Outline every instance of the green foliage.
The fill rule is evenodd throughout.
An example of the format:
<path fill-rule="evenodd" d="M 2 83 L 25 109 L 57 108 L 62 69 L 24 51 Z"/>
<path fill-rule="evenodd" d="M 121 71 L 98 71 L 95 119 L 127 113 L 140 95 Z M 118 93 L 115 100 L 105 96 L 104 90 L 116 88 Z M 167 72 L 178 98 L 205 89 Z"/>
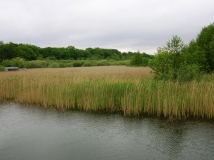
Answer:
<path fill-rule="evenodd" d="M 77 61 L 73 62 L 73 67 L 80 67 L 85 63 L 82 61 Z"/>
<path fill-rule="evenodd" d="M 39 48 L 35 46 L 27 44 L 20 44 L 16 46 L 17 57 L 20 57 L 25 59 L 26 60 L 33 60 L 37 59 L 37 58 L 39 54 Z"/>
<path fill-rule="evenodd" d="M 158 50 L 158 52 L 155 56 L 153 60 L 149 61 L 149 65 L 153 70 L 154 74 L 154 78 L 158 80 L 165 80 L 172 79 L 173 77 L 172 56 L 172 55 L 167 52 L 164 52 L 160 50 Z"/>
<path fill-rule="evenodd" d="M 203 28 L 199 34 L 198 35 L 196 39 L 196 43 L 198 48 L 203 51 L 206 57 L 206 61 L 204 65 L 207 65 L 206 70 L 208 72 L 212 72 L 210 71 L 214 70 L 214 23 L 211 23 L 211 24 Z"/>
<path fill-rule="evenodd" d="M 138 51 L 132 58 L 130 62 L 131 65 L 134 66 L 141 66 L 143 61 L 142 58 L 142 56 Z"/>
<path fill-rule="evenodd" d="M 57 68 L 74 67 L 82 67 L 99 66 L 110 66 L 123 65 L 127 65 L 129 64 L 129 60 L 124 61 L 120 61 L 108 60 L 110 61 L 104 60 L 76 60 L 78 61 L 70 60 L 49 60 L 45 59 L 43 60 L 39 60 L 25 61 L 26 65 L 25 64 L 25 68 Z M 16 66 L 12 60 L 4 60 L 1 64 L 6 67 L 9 67 Z"/>
<path fill-rule="evenodd" d="M 67 67 L 66 64 L 63 63 L 59 63 L 59 68 L 63 68 Z"/>
<path fill-rule="evenodd" d="M 109 66 L 110 64 L 107 60 L 103 60 L 101 61 L 100 61 L 96 64 L 99 66 Z"/>
<path fill-rule="evenodd" d="M 130 63 L 130 61 L 128 60 L 124 61 L 115 61 L 117 62 L 113 64 L 115 65 L 124 65 L 128 66 Z"/>
<path fill-rule="evenodd" d="M 163 48 L 158 48 L 158 52 L 150 63 L 151 68 L 154 70 L 156 80 L 157 79 L 161 79 L 168 80 L 166 79 L 176 80 L 178 76 L 178 72 L 179 66 L 181 62 L 181 53 L 184 49 L 184 45 L 183 42 L 180 37 L 176 36 L 172 36 L 174 37 L 169 41 L 167 43 Z"/>
<path fill-rule="evenodd" d="M 5 60 L 6 59 L 10 60 L 17 57 L 23 58 L 28 61 L 37 60 L 53 61 L 62 60 L 95 60 L 99 61 L 104 59 L 109 61 L 110 60 L 118 61 L 123 60 L 121 61 L 129 60 L 137 53 L 133 52 L 124 52 L 122 53 L 116 49 L 112 49 L 94 48 L 88 48 L 84 50 L 82 49 L 78 49 L 73 46 L 69 46 L 65 48 L 63 47 L 59 48 L 51 47 L 41 48 L 33 45 L 27 44 L 16 44 L 11 42 L 9 43 L 5 43 L 2 41 L 0 41 L 0 62 Z M 149 59 L 150 55 L 143 53 L 143 57 L 144 56 Z M 87 62 L 90 67 L 91 65 Z M 60 66 L 64 67 L 63 65 Z"/>
<path fill-rule="evenodd" d="M 178 69 L 181 62 L 181 54 L 185 47 L 183 42 L 180 37 L 176 36 L 172 36 L 174 37 L 169 41 L 167 42 L 166 46 L 162 47 L 164 48 L 159 48 L 160 52 L 165 52 L 171 55 L 171 63 L 170 61 L 172 74 L 172 79 L 176 80 L 177 78 L 177 69 Z"/>
<path fill-rule="evenodd" d="M 5 67 L 1 65 L 0 66 L 0 72 L 1 72 L 5 71 Z"/>
<path fill-rule="evenodd" d="M 206 54 L 205 53 L 202 49 L 198 47 L 196 41 L 194 40 L 192 40 L 189 44 L 187 48 L 186 47 L 184 52 L 182 52 L 181 58 L 182 56 L 182 61 L 187 63 L 188 64 L 195 64 L 199 66 L 201 71 L 206 71 L 208 70 L 208 66 L 206 58 Z"/>
<path fill-rule="evenodd" d="M 87 61 L 86 60 L 82 66 L 84 67 L 97 66 L 97 62 L 96 61 L 88 60 Z"/>
<path fill-rule="evenodd" d="M 178 70 L 178 81 L 183 81 L 181 82 L 185 81 L 200 80 L 202 77 L 202 73 L 199 66 L 195 64 L 181 64 Z"/>
<path fill-rule="evenodd" d="M 48 62 L 41 60 L 32 60 L 34 61 L 29 61 L 28 64 L 27 68 L 47 68 L 49 64 Z"/>
<path fill-rule="evenodd" d="M 202 74 L 201 69 L 200 62 L 197 57 L 201 57 L 202 59 L 201 60 L 203 61 L 203 56 L 200 56 L 199 52 L 195 52 L 192 54 L 188 53 L 188 50 L 181 39 L 177 36 L 173 36 L 172 40 L 169 41 L 165 47 L 161 48 L 158 49 L 158 53 L 155 56 L 149 63 L 154 72 L 154 78 L 158 80 L 163 80 L 184 81 L 188 81 L 195 80 L 193 79 L 199 80 Z"/>
<path fill-rule="evenodd" d="M 148 66 L 149 59 L 148 58 L 144 58 L 143 56 L 142 60 L 142 64 L 140 65 L 144 66 Z"/>
<path fill-rule="evenodd" d="M 50 63 L 48 66 L 48 68 L 60 68 L 60 65 L 59 64 L 54 62 L 55 63 Z"/>
<path fill-rule="evenodd" d="M 4 49 L 3 51 L 4 42 L 2 41 L 0 41 L 0 62 L 3 61 L 4 61 Z"/>
<path fill-rule="evenodd" d="M 46 57 L 47 60 L 56 60 L 56 57 L 54 56 L 49 56 L 51 57 Z"/>
<path fill-rule="evenodd" d="M 27 66 L 27 61 L 26 63 L 25 59 L 17 57 L 18 58 L 13 58 L 12 61 L 13 66 L 17 66 L 19 68 L 26 68 Z"/>
<path fill-rule="evenodd" d="M 12 67 L 12 61 L 10 60 L 4 60 L 2 63 L 3 66 L 6 67 Z"/>

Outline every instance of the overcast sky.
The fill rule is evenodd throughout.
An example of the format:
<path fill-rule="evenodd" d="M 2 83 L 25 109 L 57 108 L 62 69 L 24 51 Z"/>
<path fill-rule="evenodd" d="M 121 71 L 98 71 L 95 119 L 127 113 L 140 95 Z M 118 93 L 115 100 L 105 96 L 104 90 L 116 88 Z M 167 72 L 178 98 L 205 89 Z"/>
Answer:
<path fill-rule="evenodd" d="M 34 44 L 41 47 L 63 47 L 72 46 L 83 49 L 90 47 L 111 48 L 117 49 L 121 51 L 136 51 L 145 52 L 149 54 L 154 54 L 158 47 L 164 46 L 167 41 L 171 39 L 173 35 L 178 35 L 186 43 L 195 38 L 202 28 L 214 22 L 214 0 L 0 0 L 0 41 L 7 42 Z"/>

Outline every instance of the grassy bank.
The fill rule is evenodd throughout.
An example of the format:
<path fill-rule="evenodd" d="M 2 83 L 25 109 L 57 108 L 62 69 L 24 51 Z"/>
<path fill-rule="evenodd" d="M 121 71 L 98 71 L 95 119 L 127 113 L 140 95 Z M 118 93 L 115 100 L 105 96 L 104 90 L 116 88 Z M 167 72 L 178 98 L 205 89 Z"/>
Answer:
<path fill-rule="evenodd" d="M 152 80 L 151 68 L 139 68 L 120 66 L 110 66 L 108 67 L 90 67 L 54 69 L 32 69 L 25 72 L 0 72 L 0 101 L 14 101 L 27 104 L 37 104 L 46 107 L 55 107 L 62 110 L 76 109 L 85 111 L 120 112 L 127 116 L 138 116 L 143 114 L 158 117 L 163 117 L 177 119 L 193 117 L 195 118 L 210 119 L 214 119 L 214 76 L 210 75 L 206 77 L 202 81 L 198 82 L 195 81 L 188 83 L 156 82 Z"/>

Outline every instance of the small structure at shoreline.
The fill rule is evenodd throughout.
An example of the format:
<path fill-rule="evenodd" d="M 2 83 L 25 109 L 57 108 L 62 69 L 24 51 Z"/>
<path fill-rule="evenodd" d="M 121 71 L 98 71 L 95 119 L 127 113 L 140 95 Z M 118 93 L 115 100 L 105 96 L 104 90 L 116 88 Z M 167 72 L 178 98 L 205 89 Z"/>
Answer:
<path fill-rule="evenodd" d="M 8 71 L 6 72 L 11 71 L 26 71 L 26 68 L 22 68 L 14 67 L 5 67 L 5 71 Z"/>

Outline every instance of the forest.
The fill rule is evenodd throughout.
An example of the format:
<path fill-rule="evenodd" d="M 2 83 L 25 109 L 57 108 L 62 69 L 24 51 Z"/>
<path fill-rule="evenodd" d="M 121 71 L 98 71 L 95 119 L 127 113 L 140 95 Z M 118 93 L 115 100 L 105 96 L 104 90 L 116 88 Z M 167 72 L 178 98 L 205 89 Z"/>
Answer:
<path fill-rule="evenodd" d="M 73 46 L 69 46 L 65 48 L 63 47 L 60 48 L 52 47 L 41 48 L 37 46 L 29 44 L 16 44 L 11 42 L 3 44 L 5 43 L 1 40 L 1 51 L 0 49 L 1 60 L 10 59 L 17 57 L 23 58 L 28 61 L 33 60 L 48 58 L 54 60 L 69 60 L 67 59 L 74 60 L 82 60 L 89 59 L 93 60 L 104 59 L 108 59 L 119 60 L 124 59 L 124 60 L 129 58 L 134 54 L 133 52 L 123 53 L 122 53 L 116 49 L 112 49 L 92 48 L 88 48 L 84 50 L 82 49 L 78 49 Z"/>

